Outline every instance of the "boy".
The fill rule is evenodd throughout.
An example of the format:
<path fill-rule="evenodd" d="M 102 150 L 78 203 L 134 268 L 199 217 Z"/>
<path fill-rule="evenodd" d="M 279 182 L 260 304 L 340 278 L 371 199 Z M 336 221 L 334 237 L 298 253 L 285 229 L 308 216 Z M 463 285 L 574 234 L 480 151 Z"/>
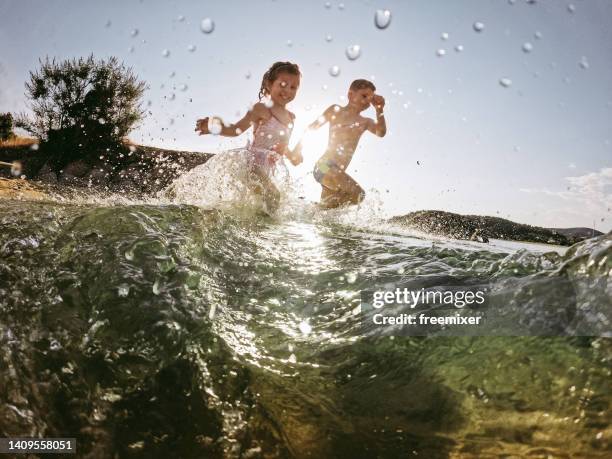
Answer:
<path fill-rule="evenodd" d="M 383 111 L 385 101 L 383 97 L 375 94 L 376 88 L 372 82 L 359 78 L 351 83 L 348 93 L 348 104 L 343 107 L 333 105 L 326 109 L 322 115 L 315 122 L 310 125 L 310 129 L 318 129 L 326 123 L 330 123 L 328 145 L 326 151 L 316 164 L 314 170 L 314 177 L 322 185 L 321 201 L 320 205 L 325 208 L 335 208 L 346 204 L 351 205 L 360 203 L 365 198 L 365 192 L 356 181 L 345 172 L 352 158 L 362 134 L 367 130 L 380 137 L 384 137 L 386 133 L 386 124 Z M 376 121 L 360 116 L 361 112 L 367 109 L 372 104 L 376 111 Z"/>

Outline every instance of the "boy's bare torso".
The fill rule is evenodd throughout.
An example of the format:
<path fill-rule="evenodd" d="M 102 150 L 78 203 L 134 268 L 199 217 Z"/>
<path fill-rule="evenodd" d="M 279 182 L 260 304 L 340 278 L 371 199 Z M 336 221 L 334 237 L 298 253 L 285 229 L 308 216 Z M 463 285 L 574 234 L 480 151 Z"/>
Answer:
<path fill-rule="evenodd" d="M 332 161 L 343 170 L 347 168 L 352 159 L 360 138 L 367 128 L 368 119 L 356 114 L 350 112 L 343 108 L 341 108 L 331 116 L 329 121 L 330 125 L 329 130 L 329 141 L 326 152 L 321 159 L 323 161 Z"/>

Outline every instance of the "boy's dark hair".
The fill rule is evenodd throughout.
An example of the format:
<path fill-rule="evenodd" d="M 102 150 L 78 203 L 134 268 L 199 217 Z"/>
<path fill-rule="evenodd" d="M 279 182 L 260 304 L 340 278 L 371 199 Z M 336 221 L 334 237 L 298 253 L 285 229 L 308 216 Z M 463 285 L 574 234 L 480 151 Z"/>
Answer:
<path fill-rule="evenodd" d="M 375 86 L 371 81 L 364 79 L 357 79 L 352 82 L 349 89 L 353 91 L 359 90 L 362 89 L 371 89 L 372 91 L 376 91 L 376 87 Z"/>
<path fill-rule="evenodd" d="M 298 65 L 290 62 L 284 62 L 280 61 L 274 63 L 266 72 L 263 77 L 259 93 L 259 101 L 267 92 L 266 85 L 267 83 L 271 84 L 278 78 L 279 74 L 284 73 L 295 75 L 301 77 L 301 74 Z"/>

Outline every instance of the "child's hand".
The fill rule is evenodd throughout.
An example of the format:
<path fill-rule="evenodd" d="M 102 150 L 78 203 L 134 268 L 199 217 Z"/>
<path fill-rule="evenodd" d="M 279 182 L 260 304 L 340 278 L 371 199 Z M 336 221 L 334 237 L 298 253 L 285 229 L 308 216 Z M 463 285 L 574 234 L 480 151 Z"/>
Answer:
<path fill-rule="evenodd" d="M 303 161 L 303 157 L 301 153 L 301 151 L 296 149 L 288 155 L 288 157 L 291 163 L 295 166 L 300 165 Z"/>
<path fill-rule="evenodd" d="M 209 117 L 205 117 L 207 118 L 199 119 L 197 120 L 196 125 L 195 131 L 198 132 L 199 130 L 199 135 L 202 135 L 209 134 L 208 124 L 209 122 Z"/>
<path fill-rule="evenodd" d="M 292 164 L 296 166 L 302 162 L 303 158 L 301 152 L 301 143 L 292 151 L 285 145 L 278 145 L 278 144 L 271 148 L 279 154 L 288 158 Z"/>
<path fill-rule="evenodd" d="M 290 159 L 293 165 L 297 166 L 303 162 L 302 148 L 302 144 L 300 141 L 296 146 L 293 151 Z"/>
<path fill-rule="evenodd" d="M 385 105 L 385 100 L 383 96 L 375 94 L 372 99 L 372 104 L 376 110 L 382 111 Z"/>

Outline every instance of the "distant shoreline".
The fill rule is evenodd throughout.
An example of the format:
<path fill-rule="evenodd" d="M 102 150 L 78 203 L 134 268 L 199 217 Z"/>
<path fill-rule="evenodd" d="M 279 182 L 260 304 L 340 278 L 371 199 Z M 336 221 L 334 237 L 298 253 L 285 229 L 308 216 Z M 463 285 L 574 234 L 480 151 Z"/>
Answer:
<path fill-rule="evenodd" d="M 586 239 L 604 234 L 590 228 L 546 228 L 513 222 L 509 220 L 497 217 L 474 215 L 464 215 L 438 210 L 422 210 L 390 218 L 388 222 L 399 225 L 412 228 L 425 233 L 449 237 L 456 239 L 486 242 L 490 239 L 496 239 L 520 242 L 530 242 L 568 246 Z"/>

